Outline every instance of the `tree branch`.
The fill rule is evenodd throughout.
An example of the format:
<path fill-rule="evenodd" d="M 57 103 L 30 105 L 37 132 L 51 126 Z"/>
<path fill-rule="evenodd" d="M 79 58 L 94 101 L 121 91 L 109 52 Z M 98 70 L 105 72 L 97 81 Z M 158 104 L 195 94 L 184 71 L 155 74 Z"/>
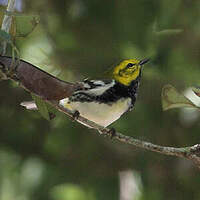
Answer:
<path fill-rule="evenodd" d="M 73 121 L 73 112 L 63 107 L 58 104 L 58 100 L 67 96 L 71 94 L 75 86 L 72 84 L 63 81 L 41 70 L 33 65 L 22 60 L 18 63 L 17 67 L 14 72 L 8 74 L 12 61 L 11 57 L 0 57 L 0 69 L 5 75 L 8 79 L 19 82 L 19 85 L 29 92 L 33 93 L 44 100 L 46 102 L 50 104 L 55 108 L 61 112 L 66 113 Z M 98 131 L 99 136 L 106 136 L 112 139 L 112 140 L 121 142 L 135 146 L 150 151 L 157 152 L 161 154 L 179 157 L 188 159 L 194 162 L 194 163 L 200 170 L 200 144 L 192 146 L 178 148 L 172 147 L 167 147 L 158 145 L 148 142 L 136 139 L 130 136 L 127 136 L 121 133 L 117 132 L 113 133 L 110 128 L 105 128 L 79 115 L 76 119 L 78 122 Z"/>
<path fill-rule="evenodd" d="M 152 143 L 133 138 L 132 136 L 127 136 L 121 133 L 117 132 L 113 135 L 112 136 L 112 132 L 110 128 L 105 128 L 87 119 L 80 116 L 75 120 L 82 124 L 85 124 L 93 129 L 98 130 L 98 134 L 101 136 L 106 136 L 112 139 L 113 140 L 121 142 L 132 145 L 139 148 L 145 149 L 150 151 L 157 152 L 161 154 L 179 157 L 188 159 L 194 162 L 200 170 L 200 157 L 197 155 L 200 154 L 200 144 L 193 145 L 193 146 L 177 148 L 173 147 L 169 147 L 157 145 Z M 52 102 L 48 102 L 62 112 L 73 118 L 73 113 L 69 110 L 63 107 L 58 105 L 52 104 Z"/>

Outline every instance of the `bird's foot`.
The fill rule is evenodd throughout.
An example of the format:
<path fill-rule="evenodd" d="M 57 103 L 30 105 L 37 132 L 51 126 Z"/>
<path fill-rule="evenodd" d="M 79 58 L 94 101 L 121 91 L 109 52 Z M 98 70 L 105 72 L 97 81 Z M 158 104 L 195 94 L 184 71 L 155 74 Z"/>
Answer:
<path fill-rule="evenodd" d="M 112 138 L 116 136 L 116 130 L 114 128 L 110 128 L 109 130 L 106 129 L 98 130 L 100 134 L 104 134 L 106 136 L 110 137 L 110 139 L 114 139 Z"/>
<path fill-rule="evenodd" d="M 74 121 L 75 121 L 79 118 L 80 114 L 79 111 L 76 110 L 73 114 L 72 119 Z"/>
<path fill-rule="evenodd" d="M 109 133 L 110 137 L 110 139 L 114 139 L 113 138 L 116 134 L 116 130 L 113 128 L 111 128 L 108 133 Z"/>

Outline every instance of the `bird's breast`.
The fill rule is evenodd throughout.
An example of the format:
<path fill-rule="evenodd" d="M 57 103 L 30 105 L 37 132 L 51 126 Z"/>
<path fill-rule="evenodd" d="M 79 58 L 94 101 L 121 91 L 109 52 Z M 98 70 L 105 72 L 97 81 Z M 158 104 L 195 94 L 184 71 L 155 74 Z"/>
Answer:
<path fill-rule="evenodd" d="M 79 111 L 80 115 L 96 123 L 105 127 L 109 125 L 118 119 L 119 119 L 122 114 L 129 110 L 129 109 L 132 105 L 132 101 L 131 98 L 122 98 L 117 101 L 112 103 L 113 104 L 108 104 L 97 102 L 71 102 L 67 99 L 64 99 L 60 101 L 60 104 L 65 107 L 71 110 L 75 111 Z"/>

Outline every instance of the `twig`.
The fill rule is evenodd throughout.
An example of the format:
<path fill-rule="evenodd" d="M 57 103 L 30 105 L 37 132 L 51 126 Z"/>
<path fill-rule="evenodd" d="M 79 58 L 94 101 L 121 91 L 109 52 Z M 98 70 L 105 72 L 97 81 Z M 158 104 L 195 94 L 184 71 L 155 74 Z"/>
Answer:
<path fill-rule="evenodd" d="M 5 14 L 2 24 L 1 29 L 8 33 L 9 33 L 11 25 L 12 20 L 12 16 L 11 15 L 7 15 Z M 8 1 L 7 10 L 5 11 L 9 12 L 13 12 L 14 10 L 15 4 L 15 0 L 10 0 Z M 7 42 L 5 41 L 3 41 L 2 44 L 2 55 L 5 55 L 7 46 Z"/>
<path fill-rule="evenodd" d="M 200 170 L 200 157 L 197 155 L 200 154 L 200 144 L 193 145 L 193 146 L 177 148 L 173 147 L 167 147 L 158 145 L 148 142 L 136 139 L 130 136 L 127 136 L 121 133 L 117 132 L 113 135 L 111 135 L 111 129 L 107 128 L 105 128 L 83 117 L 80 116 L 75 120 L 82 124 L 85 124 L 93 129 L 98 130 L 99 135 L 102 136 L 102 135 L 107 136 L 112 139 L 116 141 L 122 142 L 128 144 L 144 149 L 151 151 L 160 153 L 166 155 L 174 156 L 188 159 L 193 161 L 197 166 Z M 63 107 L 58 105 L 52 104 L 52 102 L 48 102 L 55 107 L 60 111 L 66 114 L 71 118 L 73 117 L 73 113 L 69 110 Z"/>

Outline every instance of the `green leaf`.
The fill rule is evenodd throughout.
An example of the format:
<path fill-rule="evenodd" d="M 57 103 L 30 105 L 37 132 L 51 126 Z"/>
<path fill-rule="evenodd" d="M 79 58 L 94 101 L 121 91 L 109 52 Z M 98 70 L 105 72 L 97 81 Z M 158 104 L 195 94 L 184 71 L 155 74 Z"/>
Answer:
<path fill-rule="evenodd" d="M 172 85 L 165 85 L 162 90 L 161 99 L 162 97 L 162 107 L 164 111 L 170 109 L 174 108 L 189 107 L 200 109 L 200 108 L 195 105 L 187 98 L 182 94 L 177 91 Z"/>
<path fill-rule="evenodd" d="M 32 93 L 31 94 L 31 95 L 37 106 L 38 110 L 43 117 L 47 120 L 50 120 L 50 117 L 49 112 L 47 107 L 47 103 L 44 102 L 41 98 L 37 96 Z"/>
<path fill-rule="evenodd" d="M 26 37 L 34 31 L 36 27 L 39 23 L 40 19 L 39 20 L 39 16 L 25 15 L 20 16 L 15 18 L 16 34 L 15 36 L 18 37 Z"/>

